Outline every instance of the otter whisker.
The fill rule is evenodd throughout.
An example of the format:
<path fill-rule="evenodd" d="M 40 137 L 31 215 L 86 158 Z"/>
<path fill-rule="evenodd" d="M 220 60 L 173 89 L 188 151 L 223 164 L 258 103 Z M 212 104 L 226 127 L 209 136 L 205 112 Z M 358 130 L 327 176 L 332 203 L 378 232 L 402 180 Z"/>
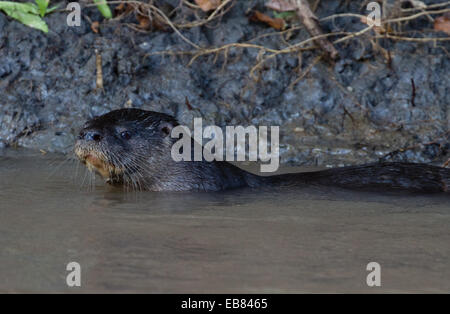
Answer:
<path fill-rule="evenodd" d="M 77 161 L 71 156 L 66 156 L 62 161 L 55 158 L 54 160 L 49 162 L 49 167 L 51 167 L 53 168 L 51 172 L 48 175 L 46 179 L 48 180 L 52 177 L 65 165 L 70 161 L 75 162 L 73 161 Z M 58 164 L 55 166 L 53 165 Z"/>
<path fill-rule="evenodd" d="M 80 188 L 83 187 L 87 176 L 91 174 L 90 173 L 89 169 L 85 169 L 85 173 L 83 177 L 83 179 L 81 183 Z"/>

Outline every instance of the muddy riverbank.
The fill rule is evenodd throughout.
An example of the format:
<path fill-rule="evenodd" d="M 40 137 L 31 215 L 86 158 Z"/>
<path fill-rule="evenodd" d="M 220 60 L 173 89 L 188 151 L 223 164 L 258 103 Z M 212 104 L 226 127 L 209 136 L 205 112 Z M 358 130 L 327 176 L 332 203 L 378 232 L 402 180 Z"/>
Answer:
<path fill-rule="evenodd" d="M 165 112 L 176 116 L 183 123 L 189 124 L 194 116 L 201 116 L 209 123 L 220 125 L 280 125 L 281 162 L 302 165 L 345 165 L 386 159 L 440 164 L 449 158 L 450 100 L 450 45 L 449 41 L 431 42 L 414 42 L 377 39 L 375 45 L 365 36 L 336 45 L 341 57 L 335 62 L 320 61 L 313 65 L 320 52 L 316 50 L 290 54 L 280 54 L 255 72 L 256 80 L 249 74 L 258 61 L 258 49 L 230 48 L 227 53 L 204 55 L 188 66 L 191 56 L 154 55 L 162 51 L 189 51 L 193 48 L 173 31 L 136 32 L 125 24 L 133 22 L 133 18 L 104 22 L 95 7 L 84 8 L 81 27 L 67 27 L 65 12 L 57 12 L 45 17 L 51 31 L 47 34 L 26 27 L 0 12 L 0 147 L 20 146 L 54 152 L 70 152 L 78 128 L 87 118 L 126 106 Z M 286 37 L 282 38 L 265 25 L 250 21 L 245 13 L 254 8 L 264 9 L 259 1 L 238 1 L 220 20 L 210 25 L 181 30 L 184 36 L 201 47 L 216 47 L 233 42 L 248 42 L 276 49 L 286 48 Z M 339 13 L 365 13 L 357 1 L 322 1 L 315 12 L 319 18 Z M 367 27 L 357 19 L 348 17 L 321 22 L 326 32 L 354 32 Z M 427 37 L 446 37 L 445 33 L 433 31 L 431 22 L 424 16 L 401 26 L 405 34 L 414 35 L 419 30 Z M 101 51 L 103 63 L 104 92 L 95 90 L 95 48 Z M 288 41 L 292 44 L 309 37 L 303 28 L 291 32 Z M 99 33 L 92 32 L 89 21 L 102 21 Z M 179 14 L 194 18 L 194 12 L 184 7 Z M 301 80 L 295 82 L 304 71 L 309 71 Z M 186 97 L 193 108 L 186 105 Z M 177 6 L 178 1 L 167 1 Z M 440 1 L 425 1 L 432 4 Z"/>

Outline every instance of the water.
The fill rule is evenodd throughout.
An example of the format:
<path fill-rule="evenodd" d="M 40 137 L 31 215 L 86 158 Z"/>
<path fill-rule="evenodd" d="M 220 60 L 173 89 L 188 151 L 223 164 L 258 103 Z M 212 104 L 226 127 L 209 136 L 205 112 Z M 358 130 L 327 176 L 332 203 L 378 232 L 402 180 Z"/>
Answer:
<path fill-rule="evenodd" d="M 450 292 L 450 200 L 449 196 L 386 195 L 319 189 L 268 189 L 261 191 L 246 189 L 221 193 L 157 193 L 147 192 L 129 193 L 104 185 L 100 178 L 91 183 L 85 176 L 84 166 L 64 161 L 64 156 L 9 150 L 0 154 L 0 292 L 211 292 L 236 293 L 287 292 Z M 82 268 L 80 289 L 66 286 L 66 264 L 77 261 Z M 381 265 L 381 287 L 369 288 L 366 283 L 366 265 L 373 260 Z"/>

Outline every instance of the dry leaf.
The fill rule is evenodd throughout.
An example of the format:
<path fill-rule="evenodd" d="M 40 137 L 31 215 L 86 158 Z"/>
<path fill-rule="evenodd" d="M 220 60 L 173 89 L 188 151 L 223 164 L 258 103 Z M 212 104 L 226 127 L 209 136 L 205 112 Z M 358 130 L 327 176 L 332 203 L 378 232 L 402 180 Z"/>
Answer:
<path fill-rule="evenodd" d="M 151 23 L 149 18 L 147 17 L 149 16 L 145 16 L 138 13 L 136 16 L 137 19 L 139 23 L 138 27 L 142 29 L 146 29 L 150 28 Z"/>
<path fill-rule="evenodd" d="M 290 3 L 284 0 L 270 0 L 264 5 L 267 7 L 276 11 L 284 12 L 287 11 L 293 11 L 297 8 Z"/>
<path fill-rule="evenodd" d="M 139 23 L 137 27 L 144 30 L 153 30 L 166 31 L 167 29 L 165 25 L 161 21 L 161 20 L 155 17 L 150 17 L 147 15 L 140 14 L 139 12 L 136 12 L 136 19 L 137 19 Z"/>
<path fill-rule="evenodd" d="M 273 28 L 277 30 L 282 30 L 284 29 L 286 25 L 284 20 L 280 18 L 273 18 L 256 10 L 255 10 L 251 16 L 250 15 L 250 20 L 262 22 L 267 24 Z"/>
<path fill-rule="evenodd" d="M 434 30 L 439 31 L 445 32 L 446 34 L 450 35 L 450 16 L 446 15 L 444 15 L 436 18 L 434 24 Z"/>
<path fill-rule="evenodd" d="M 206 12 L 212 10 L 216 8 L 221 4 L 221 0 L 195 0 L 196 4 L 204 11 Z"/>
<path fill-rule="evenodd" d="M 134 10 L 133 6 L 132 6 L 129 4 L 125 4 L 125 2 L 123 2 L 116 6 L 114 10 L 115 10 L 115 15 L 117 16 L 121 14 L 126 14 Z"/>
<path fill-rule="evenodd" d="M 115 7 L 115 11 L 122 12 L 120 11 L 124 11 L 125 5 L 125 3 L 123 2 L 121 3 Z"/>
<path fill-rule="evenodd" d="M 94 33 L 98 33 L 99 31 L 99 22 L 97 21 L 95 21 L 91 23 L 91 28 Z"/>

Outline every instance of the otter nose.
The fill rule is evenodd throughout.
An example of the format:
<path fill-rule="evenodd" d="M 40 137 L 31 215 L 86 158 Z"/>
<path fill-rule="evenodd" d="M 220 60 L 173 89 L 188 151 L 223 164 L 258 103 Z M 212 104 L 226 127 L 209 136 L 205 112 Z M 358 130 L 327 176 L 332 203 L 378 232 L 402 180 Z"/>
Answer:
<path fill-rule="evenodd" d="M 87 141 L 95 141 L 97 142 L 101 140 L 102 138 L 102 137 L 101 133 L 97 130 L 82 130 L 79 135 L 79 139 L 83 139 Z"/>

